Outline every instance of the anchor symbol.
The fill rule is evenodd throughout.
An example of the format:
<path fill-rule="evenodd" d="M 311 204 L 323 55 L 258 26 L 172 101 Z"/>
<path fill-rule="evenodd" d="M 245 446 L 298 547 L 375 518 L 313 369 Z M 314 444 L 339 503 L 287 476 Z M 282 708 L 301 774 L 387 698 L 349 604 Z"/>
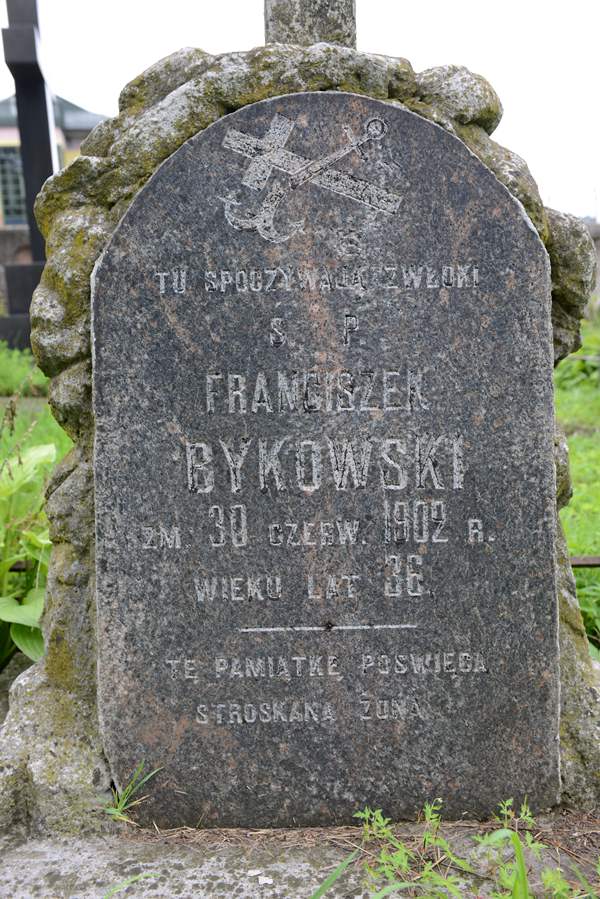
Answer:
<path fill-rule="evenodd" d="M 223 199 L 225 216 L 230 225 L 237 230 L 256 231 L 266 240 L 273 243 L 285 242 L 304 227 L 304 220 L 289 222 L 287 233 L 278 231 L 274 222 L 275 215 L 284 198 L 303 184 L 312 182 L 386 212 L 395 214 L 401 199 L 384 190 L 352 176 L 331 169 L 335 163 L 370 142 L 381 140 L 388 130 L 387 122 L 379 118 L 370 119 L 365 125 L 362 135 L 356 137 L 348 126 L 345 129 L 349 142 L 337 150 L 317 160 L 307 160 L 282 148 L 295 124 L 282 116 L 276 116 L 267 137 L 258 141 L 231 129 L 224 141 L 224 146 L 254 158 L 262 152 L 263 156 L 253 163 L 255 170 L 248 173 L 243 183 L 255 189 L 262 187 L 273 168 L 278 168 L 291 175 L 289 186 L 275 182 L 255 213 L 239 214 L 234 209 L 240 205 L 234 198 Z"/>

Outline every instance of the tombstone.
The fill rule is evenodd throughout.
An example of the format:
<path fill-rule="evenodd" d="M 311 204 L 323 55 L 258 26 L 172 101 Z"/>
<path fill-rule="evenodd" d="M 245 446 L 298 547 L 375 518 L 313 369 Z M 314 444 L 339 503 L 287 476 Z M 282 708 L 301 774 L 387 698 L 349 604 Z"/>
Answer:
<path fill-rule="evenodd" d="M 460 140 L 412 112 L 350 93 L 323 92 L 291 95 L 252 104 L 216 122 L 174 152 L 137 195 L 96 267 L 93 280 L 96 538 L 100 715 L 110 767 L 121 787 L 139 762 L 162 769 L 140 811 L 145 822 L 259 827 L 345 823 L 366 803 L 398 818 L 412 816 L 428 798 L 442 796 L 448 815 L 490 815 L 501 796 L 526 795 L 536 809 L 558 800 L 558 647 L 554 568 L 555 508 L 549 267 L 544 247 L 521 206 Z"/>
<path fill-rule="evenodd" d="M 487 814 L 507 795 L 544 808 L 558 801 L 558 686 L 554 565 L 555 505 L 569 501 L 566 441 L 555 440 L 556 490 L 551 455 L 551 339 L 556 362 L 578 347 L 579 320 L 594 283 L 593 247 L 583 222 L 545 207 L 525 162 L 489 137 L 502 116 L 499 98 L 483 78 L 455 65 L 415 73 L 407 60 L 365 53 L 334 43 L 348 1 L 288 0 L 288 26 L 267 2 L 267 46 L 216 57 L 188 48 L 154 65 L 122 90 L 119 116 L 100 125 L 82 144 L 80 157 L 45 185 L 35 207 L 50 256 L 32 305 L 32 349 L 50 380 L 52 412 L 76 442 L 48 486 L 47 511 L 53 548 L 44 621 L 45 657 L 16 680 L 0 738 L 0 827 L 48 834 L 106 830 L 110 788 L 122 789 L 140 763 L 159 768 L 137 810 L 141 822 L 168 825 L 343 823 L 365 803 L 395 817 L 412 816 L 425 799 L 444 798 L 446 815 Z M 598 807 L 600 692 L 589 654 L 563 534 L 556 532 L 560 644 L 560 801 L 581 809 Z M 547 258 L 537 234 L 549 252 L 552 275 L 552 332 Z"/>

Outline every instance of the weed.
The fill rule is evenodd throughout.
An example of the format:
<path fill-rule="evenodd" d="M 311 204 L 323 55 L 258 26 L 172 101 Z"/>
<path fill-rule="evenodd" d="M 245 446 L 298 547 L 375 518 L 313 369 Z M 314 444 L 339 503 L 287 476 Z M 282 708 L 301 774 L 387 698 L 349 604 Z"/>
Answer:
<path fill-rule="evenodd" d="M 372 887 L 378 891 L 373 894 L 373 899 L 381 899 L 397 891 L 413 890 L 418 895 L 426 895 L 434 899 L 450 896 L 461 897 L 461 881 L 449 871 L 453 868 L 474 874 L 469 863 L 453 853 L 448 843 L 440 834 L 442 802 L 439 798 L 424 806 L 423 817 L 425 824 L 421 846 L 414 851 L 396 838 L 389 819 L 384 817 L 381 810 L 372 810 L 367 807 L 364 811 L 355 813 L 355 817 L 363 821 L 363 843 L 375 841 L 383 842 L 376 857 L 376 864 L 368 863 L 365 867 Z"/>
<path fill-rule="evenodd" d="M 105 811 L 115 820 L 121 821 L 132 824 L 136 824 L 125 813 L 141 803 L 148 797 L 144 796 L 135 798 L 144 785 L 163 768 L 157 768 L 144 775 L 145 762 L 143 760 L 137 767 L 130 780 L 121 793 L 112 788 L 113 802 L 105 807 Z"/>
<path fill-rule="evenodd" d="M 490 894 L 495 899 L 534 899 L 535 894 L 530 885 L 524 851 L 525 846 L 531 853 L 540 860 L 542 851 L 546 848 L 545 844 L 535 840 L 532 831 L 536 824 L 526 800 L 522 803 L 518 815 L 513 811 L 513 800 L 509 799 L 499 804 L 499 814 L 494 818 L 504 826 L 482 837 L 477 835 L 474 839 L 478 844 L 495 850 L 497 863 L 496 882 L 497 889 Z M 544 868 L 541 873 L 542 883 L 545 889 L 544 895 L 556 899 L 592 899 L 596 895 L 587 881 L 576 867 L 572 865 L 575 874 L 584 890 L 575 889 L 566 881 L 560 868 Z M 505 861 L 503 853 L 507 847 L 512 848 L 513 857 Z M 523 844 L 522 833 L 524 834 L 525 845 Z"/>
<path fill-rule="evenodd" d="M 494 815 L 494 820 L 502 824 L 503 828 L 513 827 L 517 831 L 524 828 L 531 829 L 535 826 L 535 820 L 531 812 L 528 803 L 526 796 L 520 807 L 518 815 L 513 809 L 514 801 L 513 797 L 499 803 L 498 808 L 498 814 Z"/>
<path fill-rule="evenodd" d="M 441 833 L 441 799 L 425 804 L 420 820 L 424 823 L 422 838 L 416 847 L 409 847 L 396 837 L 391 820 L 385 817 L 380 809 L 374 810 L 367 807 L 354 815 L 362 822 L 362 850 L 369 859 L 364 865 L 370 899 L 379 899 L 398 894 L 406 894 L 424 899 L 463 899 L 467 879 L 475 878 L 479 881 L 487 882 L 485 894 L 494 899 L 531 899 L 542 895 L 548 899 L 595 899 L 598 895 L 577 867 L 571 863 L 571 867 L 579 883 L 579 888 L 568 883 L 561 868 L 542 868 L 541 883 L 531 884 L 525 856 L 526 849 L 539 860 L 545 845 L 534 838 L 535 820 L 525 799 L 516 812 L 513 798 L 500 803 L 495 820 L 500 827 L 486 834 L 473 837 L 477 844 L 490 850 L 493 874 L 477 870 L 476 861 L 471 862 L 455 854 Z M 357 855 L 355 851 L 341 863 L 310 899 L 320 899 L 343 874 Z M 457 877 L 452 871 L 462 872 L 462 878 Z M 373 843 L 378 844 L 375 852 L 372 848 Z M 600 877 L 600 858 L 597 871 Z"/>

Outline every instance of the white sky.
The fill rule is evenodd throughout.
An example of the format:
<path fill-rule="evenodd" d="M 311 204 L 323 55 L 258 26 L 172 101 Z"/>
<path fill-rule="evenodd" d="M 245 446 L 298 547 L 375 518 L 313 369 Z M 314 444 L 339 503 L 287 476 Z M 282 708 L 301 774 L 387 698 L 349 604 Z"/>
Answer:
<path fill-rule="evenodd" d="M 501 4 L 482 0 L 357 0 L 358 49 L 409 58 L 416 71 L 435 65 L 457 62 L 487 77 L 500 96 L 506 113 L 493 137 L 526 158 L 546 204 L 579 215 L 600 216 L 600 0 L 502 0 Z M 197 46 L 214 53 L 248 49 L 264 42 L 262 0 L 38 0 L 45 75 L 53 91 L 97 113 L 115 114 L 120 88 L 153 62 L 184 46 Z M 13 92 L 13 82 L 6 67 L 0 67 L 0 97 Z M 2 25 L 6 25 L 6 10 L 2 9 Z"/>

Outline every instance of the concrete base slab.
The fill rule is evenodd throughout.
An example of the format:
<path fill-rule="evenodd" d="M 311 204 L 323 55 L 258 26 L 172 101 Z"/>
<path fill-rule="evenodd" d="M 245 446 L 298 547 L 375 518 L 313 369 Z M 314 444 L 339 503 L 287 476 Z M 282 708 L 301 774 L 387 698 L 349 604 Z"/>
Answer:
<path fill-rule="evenodd" d="M 282 845 L 251 846 L 247 848 L 223 845 L 213 848 L 158 842 L 147 843 L 110 837 L 82 840 L 39 840 L 16 845 L 0 841 L 0 894 L 15 899 L 104 899 L 114 895 L 139 899 L 202 898 L 229 899 L 308 899 L 347 853 L 330 846 L 288 849 Z M 358 869 L 345 875 L 339 886 L 328 891 L 327 898 L 364 899 L 369 895 L 362 886 L 362 872 Z M 140 875 L 146 876 L 126 886 L 127 881 Z"/>

